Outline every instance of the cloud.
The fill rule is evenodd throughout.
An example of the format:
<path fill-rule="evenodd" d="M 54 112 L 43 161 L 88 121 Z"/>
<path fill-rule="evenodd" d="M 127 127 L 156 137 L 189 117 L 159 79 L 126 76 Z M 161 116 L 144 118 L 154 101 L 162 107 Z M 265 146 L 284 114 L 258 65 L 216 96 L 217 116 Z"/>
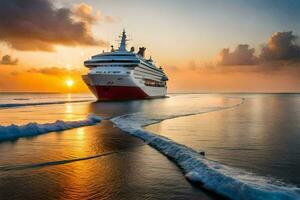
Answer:
<path fill-rule="evenodd" d="M 120 20 L 112 16 L 104 16 L 104 21 L 110 23 L 115 23 L 119 21 L 120 21 Z"/>
<path fill-rule="evenodd" d="M 170 73 L 179 71 L 180 70 L 177 66 L 173 65 L 169 65 L 171 66 L 164 67 L 163 70 L 165 70 L 169 73 L 170 71 Z"/>
<path fill-rule="evenodd" d="M 263 61 L 270 61 L 289 60 L 300 60 L 300 47 L 297 43 L 296 45 L 296 39 L 299 38 L 295 35 L 293 35 L 292 31 L 288 31 L 290 32 L 277 32 L 272 35 L 269 40 L 266 46 L 263 47 L 260 55 L 260 59 Z"/>
<path fill-rule="evenodd" d="M 298 36 L 294 35 L 291 31 L 287 32 L 276 32 L 270 36 L 267 44 L 263 46 L 259 55 L 260 56 L 254 56 L 255 50 L 254 48 L 250 48 L 248 44 L 239 44 L 232 53 L 228 48 L 222 49 L 219 55 L 219 65 L 233 66 L 239 66 L 246 65 L 250 67 L 246 70 L 263 71 L 268 71 L 276 69 L 280 70 L 284 68 L 286 69 L 300 66 L 300 46 L 296 42 Z M 248 67 L 242 67 L 246 69 Z"/>
<path fill-rule="evenodd" d="M 189 70 L 197 72 L 204 71 L 215 71 L 216 69 L 217 64 L 216 62 L 208 61 L 202 61 L 190 60 L 192 61 L 188 62 L 187 67 Z"/>
<path fill-rule="evenodd" d="M 74 19 L 78 19 L 81 21 L 87 22 L 89 24 L 94 24 L 100 22 L 98 21 L 103 21 L 109 23 L 114 23 L 118 21 L 115 17 L 111 16 L 103 16 L 100 11 L 96 11 L 95 15 L 94 13 L 93 15 L 93 9 L 90 5 L 83 3 L 78 4 L 74 5 L 73 11 Z"/>
<path fill-rule="evenodd" d="M 72 46 L 83 45 L 105 45 L 105 42 L 101 40 L 97 40 L 93 37 L 90 26 L 98 21 L 100 13 L 98 12 L 94 15 L 91 7 L 86 4 L 79 4 L 72 9 L 63 7 L 61 8 L 55 8 L 51 0 L 1 0 L 0 13 L 0 40 L 8 44 L 14 49 L 26 51 L 55 51 L 54 45 Z"/>
<path fill-rule="evenodd" d="M 17 58 L 13 59 L 10 55 L 4 55 L 1 60 L 0 63 L 0 64 L 5 65 L 16 65 L 18 63 L 18 59 Z"/>
<path fill-rule="evenodd" d="M 220 58 L 219 63 L 219 64 L 224 65 L 252 65 L 257 64 L 258 60 L 256 56 L 254 54 L 255 51 L 254 48 L 249 48 L 249 45 L 247 44 L 239 44 L 235 49 L 233 52 L 230 52 L 229 48 L 226 48 L 222 49 L 219 55 Z"/>
<path fill-rule="evenodd" d="M 75 5 L 73 11 L 74 17 L 80 20 L 81 21 L 87 22 L 89 24 L 93 24 L 99 21 L 101 17 L 101 15 L 100 11 L 97 11 L 95 15 L 93 13 L 93 8 L 87 4 L 84 3 L 80 3 L 80 4 Z"/>
<path fill-rule="evenodd" d="M 43 68 L 31 68 L 26 71 L 29 73 L 36 73 L 48 75 L 55 76 L 63 76 L 73 74 L 77 74 L 81 75 L 79 74 L 83 73 L 78 70 L 69 70 L 65 68 L 59 67 L 45 67 Z"/>
<path fill-rule="evenodd" d="M 0 72 L 1 76 L 0 81 L 0 91 L 11 91 L 20 92 L 24 91 L 35 92 L 45 91 L 50 92 L 70 92 L 69 87 L 67 87 L 65 83 L 67 79 L 71 79 L 75 82 L 71 92 L 87 92 L 88 90 L 81 77 L 81 75 L 85 73 L 80 69 L 76 69 L 68 70 L 62 67 L 40 67 L 30 68 L 22 66 L 18 66 L 17 68 L 13 67 L 0 67 Z"/>

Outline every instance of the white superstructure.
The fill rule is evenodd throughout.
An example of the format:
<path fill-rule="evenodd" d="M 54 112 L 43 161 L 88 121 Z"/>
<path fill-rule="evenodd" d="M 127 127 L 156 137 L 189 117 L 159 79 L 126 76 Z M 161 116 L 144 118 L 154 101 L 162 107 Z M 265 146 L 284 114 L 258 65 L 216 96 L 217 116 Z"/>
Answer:
<path fill-rule="evenodd" d="M 96 96 L 100 100 L 112 100 L 135 99 L 139 99 L 161 97 L 166 96 L 167 88 L 166 82 L 168 79 L 161 67 L 159 68 L 155 66 L 152 59 L 145 59 L 144 55 L 145 49 L 143 46 L 136 54 L 133 47 L 127 52 L 126 45 L 127 40 L 125 31 L 123 31 L 119 48 L 116 51 L 112 48 L 111 52 L 105 52 L 94 56 L 89 60 L 85 61 L 84 65 L 90 69 L 87 75 L 83 75 L 83 79 L 90 89 Z"/>

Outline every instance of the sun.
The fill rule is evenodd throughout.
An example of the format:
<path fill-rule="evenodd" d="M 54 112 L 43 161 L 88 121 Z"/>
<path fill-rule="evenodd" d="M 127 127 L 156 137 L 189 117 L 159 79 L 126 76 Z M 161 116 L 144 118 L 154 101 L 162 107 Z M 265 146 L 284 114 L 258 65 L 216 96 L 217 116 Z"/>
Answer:
<path fill-rule="evenodd" d="M 74 81 L 71 79 L 67 79 L 65 82 L 65 83 L 68 87 L 72 87 L 74 85 Z"/>

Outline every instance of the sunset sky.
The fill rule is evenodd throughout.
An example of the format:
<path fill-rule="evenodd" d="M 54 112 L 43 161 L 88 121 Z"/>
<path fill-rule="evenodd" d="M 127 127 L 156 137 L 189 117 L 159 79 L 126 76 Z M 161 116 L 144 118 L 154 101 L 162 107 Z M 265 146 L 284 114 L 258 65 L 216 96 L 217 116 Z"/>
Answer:
<path fill-rule="evenodd" d="M 143 0 L 80 0 L 0 0 L 0 92 L 71 92 L 84 92 L 89 91 L 81 80 L 80 75 L 87 71 L 83 65 L 83 61 L 94 55 L 103 51 L 112 44 L 117 46 L 117 38 L 124 27 L 131 39 L 128 46 L 147 47 L 146 56 L 152 56 L 158 66 L 163 66 L 169 77 L 169 92 L 300 92 L 300 22 L 300 0 L 254 0 L 250 1 L 234 0 L 153 0 L 149 1 Z M 71 90 L 67 85 L 66 81 L 71 79 L 75 81 Z"/>

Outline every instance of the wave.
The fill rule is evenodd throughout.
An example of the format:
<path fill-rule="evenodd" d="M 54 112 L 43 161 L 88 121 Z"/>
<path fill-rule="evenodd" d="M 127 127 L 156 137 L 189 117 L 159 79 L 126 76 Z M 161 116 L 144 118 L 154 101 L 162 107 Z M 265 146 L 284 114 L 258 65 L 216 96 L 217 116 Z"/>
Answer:
<path fill-rule="evenodd" d="M 82 161 L 99 158 L 106 156 L 113 155 L 111 154 L 116 154 L 124 152 L 126 152 L 131 149 L 140 147 L 146 145 L 144 144 L 140 145 L 138 145 L 122 149 L 121 149 L 117 151 L 113 151 L 105 152 L 101 154 L 91 155 L 91 156 L 75 158 L 62 160 L 53 161 L 47 162 L 33 163 L 16 165 L 0 166 L 0 171 L 6 171 L 19 170 L 23 170 L 35 168 L 49 167 L 50 166 L 62 165 L 70 163 Z"/>
<path fill-rule="evenodd" d="M 168 115 L 158 118 L 149 118 L 141 113 L 130 114 L 117 117 L 110 120 L 118 127 L 133 136 L 137 137 L 141 139 L 176 163 L 182 170 L 187 180 L 196 185 L 201 185 L 201 187 L 214 192 L 222 196 L 232 199 L 256 199 L 254 200 L 271 199 L 275 200 L 284 199 L 289 200 L 300 199 L 300 188 L 291 185 L 287 185 L 276 180 L 256 175 L 236 168 L 230 167 L 214 161 L 209 160 L 190 147 L 180 144 L 166 137 L 143 130 L 143 126 L 149 125 L 154 123 L 158 123 L 166 119 L 191 115 L 198 114 L 203 112 L 194 113 L 187 113 L 179 115 L 167 116 Z M 210 112 L 232 108 L 243 103 L 244 99 L 240 103 L 232 107 L 214 108 L 206 112 Z"/>
<path fill-rule="evenodd" d="M 27 103 L 12 103 L 0 104 L 0 108 L 4 109 L 7 108 L 21 107 L 26 106 L 37 106 L 44 105 L 61 104 L 72 103 L 89 102 L 94 100 L 90 99 L 88 100 L 83 100 L 61 101 L 44 102 Z"/>
<path fill-rule="evenodd" d="M 7 126 L 0 126 L 0 141 L 12 140 L 21 137 L 26 137 L 33 136 L 45 133 L 56 131 L 61 131 L 74 128 L 93 125 L 98 123 L 101 122 L 101 118 L 95 115 L 90 114 L 86 119 L 77 121 L 66 121 L 58 120 L 55 122 L 51 123 L 39 124 L 34 122 L 26 124 L 27 125 L 14 125 L 14 124 Z"/>
<path fill-rule="evenodd" d="M 22 101 L 31 100 L 27 98 L 16 98 L 12 100 L 17 100 Z"/>

